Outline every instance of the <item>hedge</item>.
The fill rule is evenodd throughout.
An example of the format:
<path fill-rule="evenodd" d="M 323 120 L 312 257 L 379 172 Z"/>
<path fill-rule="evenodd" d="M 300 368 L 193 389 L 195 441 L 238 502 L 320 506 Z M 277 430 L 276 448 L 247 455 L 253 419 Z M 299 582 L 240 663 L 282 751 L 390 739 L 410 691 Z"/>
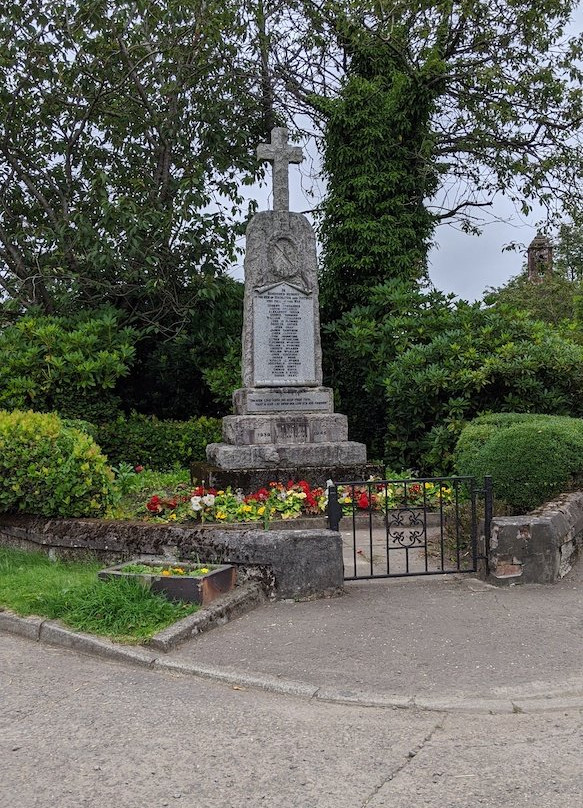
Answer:
<path fill-rule="evenodd" d="M 479 417 L 466 426 L 460 435 L 455 452 L 455 466 L 458 474 L 481 478 L 488 474 L 492 476 L 495 496 L 503 500 L 514 510 L 521 511 L 533 509 L 564 491 L 571 490 L 583 482 L 583 420 L 564 416 L 514 413 L 501 413 Z"/>
<path fill-rule="evenodd" d="M 135 413 L 127 417 L 121 416 L 112 421 L 95 426 L 95 439 L 114 467 L 122 461 L 160 471 L 167 471 L 177 466 L 188 467 L 191 462 L 206 459 L 205 449 L 207 444 L 221 439 L 221 419 L 202 417 L 184 421 L 160 420 L 154 417 Z"/>
<path fill-rule="evenodd" d="M 57 415 L 14 410 L 10 412 L 0 411 L 0 512 L 19 512 L 49 516 L 76 517 L 102 515 L 112 502 L 112 486 L 113 476 L 106 459 L 93 439 L 84 432 L 64 424 Z"/>

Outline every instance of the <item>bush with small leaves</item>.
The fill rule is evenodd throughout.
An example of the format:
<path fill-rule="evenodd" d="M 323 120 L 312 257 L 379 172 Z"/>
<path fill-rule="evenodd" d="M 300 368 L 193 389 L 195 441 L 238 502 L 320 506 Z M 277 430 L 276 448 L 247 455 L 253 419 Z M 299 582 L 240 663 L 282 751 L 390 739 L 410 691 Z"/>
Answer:
<path fill-rule="evenodd" d="M 535 508 L 557 495 L 580 485 L 583 480 L 583 419 L 523 413 L 500 413 L 481 417 L 468 424 L 460 435 L 455 452 L 456 471 L 461 475 L 475 476 L 480 479 L 487 475 L 492 475 L 495 497 L 502 499 L 515 511 L 519 512 Z"/>
<path fill-rule="evenodd" d="M 56 415 L 17 411 L 0 411 L 0 512 L 21 513 L 66 517 L 101 516 L 113 500 L 113 475 L 99 447 L 90 436 L 83 432 L 65 425 Z"/>

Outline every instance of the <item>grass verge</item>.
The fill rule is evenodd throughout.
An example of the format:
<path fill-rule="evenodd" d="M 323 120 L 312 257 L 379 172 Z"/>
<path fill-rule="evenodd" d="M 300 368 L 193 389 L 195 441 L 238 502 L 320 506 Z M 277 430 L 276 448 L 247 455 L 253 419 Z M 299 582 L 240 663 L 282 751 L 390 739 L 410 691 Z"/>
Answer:
<path fill-rule="evenodd" d="M 106 581 L 97 580 L 96 573 L 103 566 L 97 562 L 73 562 L 51 561 L 45 555 L 0 547 L 0 605 L 22 616 L 32 615 L 61 620 L 75 630 L 107 637 L 118 642 L 139 643 L 181 618 L 196 611 L 199 607 L 190 603 L 181 604 L 171 603 L 161 596 L 153 594 L 135 581 L 122 579 Z"/>

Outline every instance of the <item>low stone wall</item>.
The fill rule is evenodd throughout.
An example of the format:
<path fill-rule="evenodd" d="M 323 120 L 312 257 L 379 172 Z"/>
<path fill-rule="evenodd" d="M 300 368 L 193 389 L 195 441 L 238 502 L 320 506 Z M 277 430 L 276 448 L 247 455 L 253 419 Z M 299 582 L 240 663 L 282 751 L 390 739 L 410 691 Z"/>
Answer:
<path fill-rule="evenodd" d="M 72 558 L 90 554 L 107 563 L 146 555 L 237 564 L 244 578 L 260 580 L 267 591 L 277 598 L 303 599 L 331 595 L 340 591 L 343 585 L 343 567 L 341 537 L 338 533 L 322 529 L 287 530 L 225 529 L 213 526 L 168 525 L 86 519 L 50 519 L 38 517 L 1 515 L 0 520 L 0 545 L 43 550 L 54 556 Z"/>
<path fill-rule="evenodd" d="M 489 554 L 489 569 L 490 577 L 494 583 L 551 583 L 561 579 L 570 571 L 583 543 L 583 491 L 564 495 L 527 515 L 512 517 L 496 517 L 492 520 Z"/>

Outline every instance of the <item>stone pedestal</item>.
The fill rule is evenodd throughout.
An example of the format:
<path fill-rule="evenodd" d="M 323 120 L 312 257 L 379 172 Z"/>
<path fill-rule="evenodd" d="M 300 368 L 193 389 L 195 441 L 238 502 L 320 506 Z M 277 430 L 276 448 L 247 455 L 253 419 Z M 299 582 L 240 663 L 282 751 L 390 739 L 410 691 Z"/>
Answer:
<path fill-rule="evenodd" d="M 274 471 L 285 470 L 286 480 L 303 478 L 300 470 L 313 469 L 308 481 L 344 478 L 356 479 L 357 471 L 366 467 L 366 445 L 349 441 L 346 416 L 334 412 L 332 391 L 322 386 L 322 371 L 315 234 L 304 215 L 289 212 L 287 198 L 287 163 L 301 161 L 301 150 L 287 145 L 287 130 L 273 129 L 271 143 L 259 148 L 258 154 L 274 163 L 274 188 L 275 210 L 258 213 L 248 225 L 246 237 L 242 380 L 244 387 L 234 393 L 234 415 L 223 418 L 222 443 L 207 445 L 207 461 L 216 467 L 215 480 L 224 473 L 245 472 L 246 476 L 262 475 L 263 481 L 275 480 Z"/>

